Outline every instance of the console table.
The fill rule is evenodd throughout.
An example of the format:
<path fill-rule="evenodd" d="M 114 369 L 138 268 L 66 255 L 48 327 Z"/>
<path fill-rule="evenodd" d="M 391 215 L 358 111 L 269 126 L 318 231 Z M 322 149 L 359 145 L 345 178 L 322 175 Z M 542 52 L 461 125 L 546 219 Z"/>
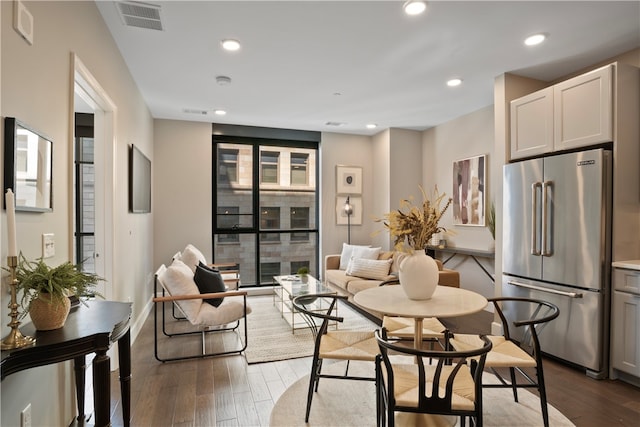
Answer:
<path fill-rule="evenodd" d="M 431 256 L 436 252 L 440 252 L 452 254 L 442 261 L 444 265 L 450 260 L 457 255 L 462 255 L 471 257 L 476 263 L 491 280 L 495 283 L 495 280 L 492 274 L 486 270 L 486 268 L 480 263 L 476 257 L 480 257 L 494 259 L 495 257 L 495 251 L 490 251 L 473 249 L 469 249 L 454 247 L 447 247 L 441 248 L 437 246 L 427 246 L 427 251 L 432 253 Z"/>
<path fill-rule="evenodd" d="M 130 350 L 130 333 L 129 328 L 131 312 L 131 304 L 111 301 L 88 301 L 86 306 L 82 304 L 72 310 L 63 328 L 50 331 L 36 331 L 31 322 L 20 329 L 23 334 L 34 337 L 36 341 L 34 345 L 12 350 L 2 351 L 0 368 L 2 380 L 9 375 L 24 370 L 74 359 L 75 382 L 78 411 L 78 424 L 83 426 L 85 418 L 84 409 L 86 354 L 96 353 L 93 363 L 95 422 L 95 426 L 110 426 L 110 359 L 106 352 L 114 342 L 118 342 L 118 357 L 120 369 L 120 379 L 123 417 L 124 426 L 129 426 L 130 416 L 130 385 L 131 373 Z"/>

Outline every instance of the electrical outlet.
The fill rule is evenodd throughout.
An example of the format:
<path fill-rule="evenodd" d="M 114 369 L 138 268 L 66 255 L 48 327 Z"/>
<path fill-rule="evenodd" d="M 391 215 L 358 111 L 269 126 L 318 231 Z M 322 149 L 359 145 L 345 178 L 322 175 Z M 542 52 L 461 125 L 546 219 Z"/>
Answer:
<path fill-rule="evenodd" d="M 31 427 L 31 403 L 30 403 L 22 410 L 20 420 L 20 426 L 23 427 Z"/>

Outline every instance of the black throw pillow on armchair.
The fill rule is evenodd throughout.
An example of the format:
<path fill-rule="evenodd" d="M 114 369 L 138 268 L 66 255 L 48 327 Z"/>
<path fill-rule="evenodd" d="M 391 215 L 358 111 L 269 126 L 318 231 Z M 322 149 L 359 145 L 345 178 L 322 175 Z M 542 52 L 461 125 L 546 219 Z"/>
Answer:
<path fill-rule="evenodd" d="M 218 270 L 213 269 L 200 263 L 200 264 L 196 266 L 196 270 L 194 276 L 194 280 L 201 294 L 221 292 L 225 292 L 227 289 L 223 279 Z M 212 298 L 210 299 L 205 299 L 204 301 L 216 307 L 217 307 L 222 303 L 224 298 Z"/>

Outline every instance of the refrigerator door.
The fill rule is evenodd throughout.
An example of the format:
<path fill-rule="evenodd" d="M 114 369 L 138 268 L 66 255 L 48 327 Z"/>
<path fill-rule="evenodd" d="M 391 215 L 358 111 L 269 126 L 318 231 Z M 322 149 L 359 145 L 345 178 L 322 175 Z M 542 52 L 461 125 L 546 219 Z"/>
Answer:
<path fill-rule="evenodd" d="M 608 152 L 601 149 L 593 150 L 548 157 L 544 159 L 543 208 L 545 210 L 542 223 L 542 280 L 562 284 L 583 288 L 600 289 L 605 286 L 606 259 L 607 203 L 607 192 Z"/>
<path fill-rule="evenodd" d="M 542 279 L 542 259 L 540 255 L 541 243 L 540 227 L 541 221 L 541 203 L 543 175 L 543 159 L 534 159 L 510 164 L 504 166 L 503 173 L 504 206 L 503 217 L 504 230 L 503 237 L 503 269 L 505 273 L 537 279 Z"/>
<path fill-rule="evenodd" d="M 604 292 L 592 290 L 583 290 L 507 276 L 503 276 L 502 289 L 502 296 L 534 298 L 544 300 L 555 304 L 559 309 L 559 317 L 550 322 L 545 324 L 543 330 L 538 330 L 541 348 L 543 352 L 586 368 L 589 375 L 595 378 L 601 378 L 606 377 L 608 368 L 608 355 L 604 349 L 608 349 L 608 312 L 607 308 L 608 300 Z M 509 322 L 526 318 L 530 313 L 517 312 L 514 307 L 504 302 L 503 310 Z M 511 329 L 512 337 L 519 340 L 523 337 L 514 331 L 520 332 L 521 328 Z"/>

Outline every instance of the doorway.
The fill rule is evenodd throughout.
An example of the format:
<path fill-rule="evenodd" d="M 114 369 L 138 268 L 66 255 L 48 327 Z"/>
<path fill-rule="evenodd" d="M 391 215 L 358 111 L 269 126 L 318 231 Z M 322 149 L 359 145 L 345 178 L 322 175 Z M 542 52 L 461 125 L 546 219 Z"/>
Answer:
<path fill-rule="evenodd" d="M 91 250 L 86 251 L 73 240 L 71 259 L 77 260 L 79 252 L 83 258 L 90 256 L 90 261 L 85 261 L 88 267 L 105 280 L 100 282 L 96 289 L 105 299 L 110 300 L 117 298 L 111 285 L 113 276 L 114 243 L 113 245 L 114 217 L 113 210 L 115 193 L 114 189 L 115 127 L 115 117 L 116 107 L 109 97 L 79 58 L 73 54 L 74 85 L 73 100 L 72 128 L 75 142 L 76 131 L 75 112 L 93 115 L 92 162 L 92 181 L 93 193 Z M 78 194 L 75 176 L 69 193 L 75 195 L 71 199 L 73 215 L 71 229 L 80 234 L 86 231 L 77 227 L 78 208 L 76 200 L 82 200 L 82 194 Z M 72 154 L 72 165 L 85 160 L 73 145 Z"/>

